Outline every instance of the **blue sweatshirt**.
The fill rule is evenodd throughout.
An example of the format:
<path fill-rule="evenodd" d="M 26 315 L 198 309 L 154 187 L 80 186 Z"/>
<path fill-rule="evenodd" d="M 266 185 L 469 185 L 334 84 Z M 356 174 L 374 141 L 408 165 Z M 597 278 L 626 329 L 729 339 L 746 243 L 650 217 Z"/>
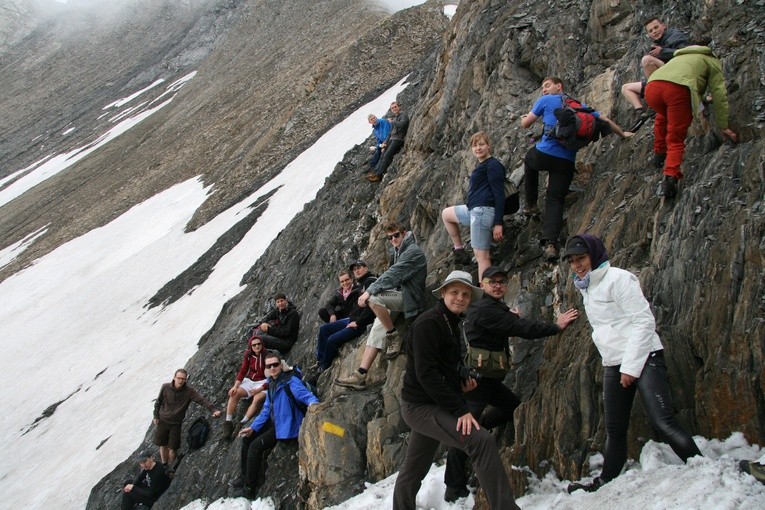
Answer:
<path fill-rule="evenodd" d="M 503 225 L 504 205 L 505 198 L 504 193 L 505 167 L 496 159 L 491 157 L 480 163 L 473 171 L 470 177 L 467 204 L 468 209 L 471 210 L 476 207 L 494 207 L 494 225 Z"/>

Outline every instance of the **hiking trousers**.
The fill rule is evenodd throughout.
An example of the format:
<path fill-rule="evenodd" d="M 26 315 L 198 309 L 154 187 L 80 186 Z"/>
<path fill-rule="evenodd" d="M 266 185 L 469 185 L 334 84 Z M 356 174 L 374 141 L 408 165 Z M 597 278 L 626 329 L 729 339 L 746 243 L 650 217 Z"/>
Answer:
<path fill-rule="evenodd" d="M 275 429 L 273 422 L 269 421 L 267 425 L 259 433 L 254 433 L 248 437 L 243 437 L 241 453 L 241 465 L 242 473 L 245 485 L 253 490 L 259 488 L 265 480 L 265 470 L 264 461 L 265 457 L 277 444 Z"/>
<path fill-rule="evenodd" d="M 684 154 L 686 136 L 693 119 L 690 90 L 686 87 L 672 82 L 657 80 L 648 82 L 646 87 L 645 98 L 648 104 L 656 113 L 654 125 L 654 153 L 666 155 L 663 174 L 679 179 L 683 177 L 681 166 Z"/>
<path fill-rule="evenodd" d="M 386 149 L 382 152 L 382 156 L 374 169 L 374 173 L 380 176 L 384 175 L 392 162 L 394 156 L 400 152 L 404 145 L 404 140 L 394 139 L 390 139 Z"/>
<path fill-rule="evenodd" d="M 527 209 L 537 205 L 539 182 L 539 173 L 547 170 L 549 179 L 545 199 L 545 207 L 542 228 L 541 244 L 551 243 L 558 247 L 560 243 L 558 239 L 562 228 L 565 198 L 568 192 L 575 173 L 575 162 L 564 158 L 549 155 L 539 151 L 536 147 L 532 147 L 527 153 L 524 160 L 524 176 L 525 202 Z"/>
<path fill-rule="evenodd" d="M 500 458 L 498 449 L 493 437 L 486 429 L 475 430 L 469 435 L 465 436 L 456 430 L 457 418 L 437 405 L 427 404 L 417 404 L 401 401 L 402 417 L 411 429 L 405 458 L 396 480 L 393 497 L 393 510 L 416 510 L 416 496 L 423 480 L 434 460 L 434 455 L 440 443 L 464 450 L 472 460 L 479 482 L 486 493 L 490 508 L 494 510 L 520 510 L 515 502 L 504 467 Z"/>
<path fill-rule="evenodd" d="M 604 450 L 604 463 L 601 478 L 605 483 L 619 475 L 626 460 L 627 452 L 627 435 L 632 404 L 636 391 L 640 392 L 645 412 L 654 429 L 667 441 L 675 453 L 685 462 L 690 457 L 701 454 L 693 439 L 678 423 L 672 413 L 672 406 L 664 359 L 663 351 L 654 351 L 649 355 L 640 377 L 626 389 L 620 385 L 620 365 L 604 367 L 604 377 L 603 388 L 606 436 L 606 444 Z"/>
<path fill-rule="evenodd" d="M 365 327 L 348 328 L 347 325 L 351 322 L 350 318 L 340 319 L 340 320 L 323 325 L 319 329 L 317 344 L 317 358 L 319 365 L 322 369 L 328 369 L 331 365 L 334 359 L 338 356 L 339 350 L 346 342 L 359 337 L 366 331 Z"/>
<path fill-rule="evenodd" d="M 266 334 L 259 334 L 263 342 L 266 349 L 279 351 L 280 354 L 284 355 L 289 352 L 295 342 L 285 339 Z"/>
<path fill-rule="evenodd" d="M 491 430 L 512 420 L 514 411 L 521 403 L 520 399 L 506 386 L 498 379 L 483 378 L 479 382 L 476 389 L 465 394 L 464 395 L 471 413 L 476 417 L 480 417 L 479 421 L 483 429 Z M 444 477 L 444 484 L 455 489 L 465 489 L 467 485 L 466 466 L 469 457 L 462 449 L 449 447 L 447 454 L 447 460 Z M 487 404 L 492 407 L 484 413 Z"/>
<path fill-rule="evenodd" d="M 153 497 L 147 488 L 136 485 L 134 485 L 133 489 L 127 493 L 123 492 L 121 503 L 121 510 L 133 510 L 136 505 L 141 504 L 150 507 L 153 505 L 157 498 Z"/>

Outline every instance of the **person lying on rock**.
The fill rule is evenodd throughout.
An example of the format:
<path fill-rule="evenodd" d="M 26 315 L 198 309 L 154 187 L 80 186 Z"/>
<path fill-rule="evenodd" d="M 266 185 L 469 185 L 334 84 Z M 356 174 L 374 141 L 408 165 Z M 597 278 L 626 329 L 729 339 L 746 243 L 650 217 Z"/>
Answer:
<path fill-rule="evenodd" d="M 274 296 L 275 306 L 261 321 L 261 324 L 256 327 L 253 333 L 257 332 L 264 342 L 266 349 L 273 350 L 277 350 L 284 355 L 289 351 L 298 339 L 299 330 L 300 316 L 294 304 L 288 301 L 285 293 L 278 293 Z"/>
<path fill-rule="evenodd" d="M 336 379 L 335 384 L 354 389 L 365 389 L 367 373 L 380 351 L 387 343 L 386 358 L 392 359 L 400 353 L 402 345 L 402 337 L 393 323 L 401 312 L 406 319 L 414 319 L 423 309 L 427 271 L 427 261 L 423 252 L 416 243 L 413 233 L 408 231 L 403 222 L 390 222 L 385 227 L 386 235 L 393 249 L 393 264 L 358 298 L 358 305 L 363 308 L 368 306 L 374 313 L 376 317 L 369 335 L 362 359 L 361 366 L 347 377 Z"/>
<path fill-rule="evenodd" d="M 234 429 L 233 419 L 238 403 L 243 397 L 252 398 L 252 401 L 241 421 L 242 426 L 259 412 L 266 397 L 265 392 L 267 388 L 267 379 L 265 373 L 265 348 L 261 337 L 256 334 L 249 339 L 247 348 L 245 352 L 242 364 L 232 387 L 229 389 L 225 421 L 223 427 L 223 437 L 228 440 L 233 439 Z"/>
<path fill-rule="evenodd" d="M 369 271 L 366 263 L 362 260 L 356 260 L 350 265 L 349 272 L 353 273 L 356 283 L 355 301 L 349 317 L 340 319 L 321 326 L 318 333 L 316 354 L 320 373 L 330 367 L 333 361 L 337 356 L 341 347 L 347 342 L 360 336 L 365 332 L 368 325 L 372 324 L 375 318 L 374 312 L 368 307 L 362 307 L 358 305 L 358 298 L 360 293 L 366 292 L 370 285 L 376 281 L 377 277 Z"/>
<path fill-rule="evenodd" d="M 253 499 L 264 482 L 265 473 L 262 467 L 266 455 L 276 446 L 277 442 L 295 440 L 298 436 L 305 413 L 300 409 L 299 404 L 307 406 L 318 403 L 318 399 L 293 372 L 284 372 L 281 355 L 271 350 L 266 356 L 266 368 L 269 372 L 266 398 L 262 410 L 250 426 L 242 429 L 240 435 L 243 439 L 241 451 L 241 478 L 239 483 L 233 485 L 244 487 L 244 496 Z"/>
<path fill-rule="evenodd" d="M 605 246 L 598 237 L 586 233 L 569 238 L 562 258 L 570 263 L 574 284 L 582 295 L 587 317 L 593 329 L 592 339 L 601 356 L 604 368 L 603 381 L 606 438 L 602 473 L 590 483 L 573 483 L 568 486 L 569 493 L 576 490 L 595 491 L 619 475 L 626 461 L 629 420 L 635 393 L 640 392 L 644 410 L 653 428 L 665 438 L 674 452 L 685 462 L 691 457 L 701 454 L 694 440 L 680 425 L 672 414 L 671 396 L 667 379 L 663 345 L 655 330 L 655 320 L 649 305 L 642 292 L 638 278 L 630 272 L 611 266 Z"/>

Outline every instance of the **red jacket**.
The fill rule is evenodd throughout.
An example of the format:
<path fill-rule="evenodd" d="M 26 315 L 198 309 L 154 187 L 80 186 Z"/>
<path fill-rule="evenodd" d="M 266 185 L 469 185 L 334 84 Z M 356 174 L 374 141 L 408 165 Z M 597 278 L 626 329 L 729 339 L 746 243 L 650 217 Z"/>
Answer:
<path fill-rule="evenodd" d="M 244 354 L 244 358 L 240 369 L 236 377 L 236 381 L 242 382 L 244 378 L 248 378 L 253 381 L 257 381 L 266 379 L 265 370 L 265 349 L 261 349 L 261 353 L 257 355 L 254 354 L 251 347 L 252 337 L 248 342 L 248 348 Z"/>

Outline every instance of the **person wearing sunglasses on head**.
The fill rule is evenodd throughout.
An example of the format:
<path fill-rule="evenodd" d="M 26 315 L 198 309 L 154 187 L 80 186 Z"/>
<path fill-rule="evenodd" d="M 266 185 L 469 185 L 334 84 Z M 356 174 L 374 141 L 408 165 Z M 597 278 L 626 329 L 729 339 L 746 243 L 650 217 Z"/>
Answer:
<path fill-rule="evenodd" d="M 233 420 L 239 400 L 245 397 L 253 399 L 240 423 L 244 426 L 261 408 L 265 399 L 265 391 L 268 387 L 265 372 L 265 364 L 266 354 L 262 338 L 256 334 L 249 339 L 247 348 L 244 354 L 244 358 L 234 384 L 228 392 L 228 399 L 226 411 L 226 420 L 223 426 L 223 438 L 232 440 L 235 428 Z"/>
<path fill-rule="evenodd" d="M 304 417 L 304 412 L 300 409 L 299 404 L 307 406 L 318 403 L 318 399 L 292 371 L 284 372 L 281 357 L 276 351 L 270 351 L 266 356 L 266 368 L 268 372 L 268 388 L 263 408 L 250 426 L 243 429 L 240 434 L 243 439 L 241 454 L 241 479 L 239 485 L 244 486 L 244 496 L 254 499 L 260 486 L 264 484 L 264 474 L 261 469 L 265 456 L 280 441 L 296 440 Z"/>
<path fill-rule="evenodd" d="M 517 308 L 511 310 L 505 302 L 508 286 L 508 273 L 496 266 L 489 266 L 482 274 L 481 287 L 484 292 L 481 298 L 472 303 L 467 309 L 464 330 L 468 353 L 465 365 L 480 375 L 476 388 L 463 395 L 472 414 L 477 417 L 482 427 L 489 430 L 512 421 L 514 411 L 522 402 L 503 382 L 509 370 L 510 354 L 508 343 L 510 337 L 519 337 L 527 339 L 537 339 L 558 334 L 578 318 L 578 311 L 572 308 L 560 314 L 555 322 L 549 322 L 522 318 Z M 444 499 L 450 503 L 468 495 L 465 466 L 469 456 L 460 449 L 451 447 L 448 451 L 444 481 L 446 485 Z"/>
<path fill-rule="evenodd" d="M 425 300 L 425 281 L 427 274 L 427 261 L 424 254 L 417 244 L 413 234 L 406 229 L 402 222 L 392 222 L 385 226 L 386 235 L 393 249 L 393 264 L 359 297 L 358 306 L 371 308 L 376 317 L 369 335 L 360 367 L 348 376 L 336 380 L 334 384 L 355 389 L 365 389 L 367 372 L 381 350 L 387 345 L 386 358 L 392 359 L 400 353 L 402 345 L 402 337 L 394 325 L 395 320 L 401 312 L 406 320 L 412 320 L 423 311 Z"/>

